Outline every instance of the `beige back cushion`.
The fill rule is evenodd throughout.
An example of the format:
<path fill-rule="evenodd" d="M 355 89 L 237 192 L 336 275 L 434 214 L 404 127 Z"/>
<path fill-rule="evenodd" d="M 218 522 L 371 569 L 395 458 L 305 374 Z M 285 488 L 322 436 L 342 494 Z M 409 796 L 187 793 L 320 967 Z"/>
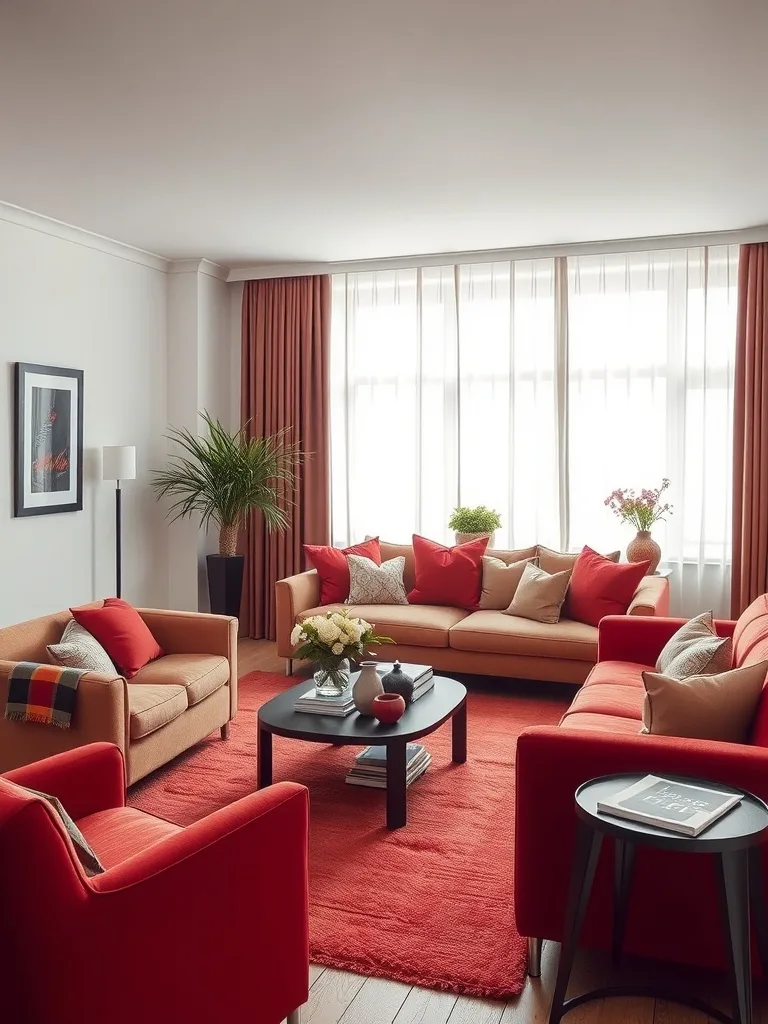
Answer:
<path fill-rule="evenodd" d="M 655 672 L 646 671 L 642 673 L 646 691 L 643 713 L 643 732 L 655 735 L 674 736 L 742 743 L 747 742 L 768 669 L 768 661 L 716 674 L 691 676 L 685 679 L 678 679 Z"/>
<path fill-rule="evenodd" d="M 67 610 L 50 615 L 30 620 L 0 629 L 0 660 L 15 661 L 29 661 L 45 664 L 54 663 L 47 650 L 48 645 L 58 644 L 68 623 L 72 618 L 71 613 Z"/>
<path fill-rule="evenodd" d="M 530 559 L 522 560 L 508 564 L 494 555 L 485 555 L 482 560 L 482 589 L 478 609 L 483 610 L 506 610 L 513 599 L 526 565 L 536 560 Z"/>
<path fill-rule="evenodd" d="M 572 570 L 581 552 L 559 552 L 541 545 L 537 545 L 538 565 L 547 572 L 551 574 L 567 570 Z M 621 551 L 615 551 L 602 556 L 613 562 L 619 563 Z"/>
<path fill-rule="evenodd" d="M 411 591 L 415 585 L 414 555 L 412 544 L 395 544 L 381 540 L 380 545 L 382 562 L 400 556 L 405 556 L 405 566 L 403 576 L 404 585 L 407 592 Z M 489 549 L 494 556 L 507 564 L 535 557 L 536 553 L 536 544 L 528 548 L 516 550 Z M 366 540 L 371 538 L 366 536 Z"/>
<path fill-rule="evenodd" d="M 525 566 L 513 599 L 505 613 L 544 623 L 557 623 L 566 594 L 571 574 L 570 569 L 551 575 L 529 561 Z"/>

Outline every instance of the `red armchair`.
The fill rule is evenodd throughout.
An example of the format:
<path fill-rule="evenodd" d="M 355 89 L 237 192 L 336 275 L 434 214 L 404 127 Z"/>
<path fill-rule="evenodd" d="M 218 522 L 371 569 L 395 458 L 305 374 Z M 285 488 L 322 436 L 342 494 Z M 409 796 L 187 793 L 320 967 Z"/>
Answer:
<path fill-rule="evenodd" d="M 0 776 L 0 901 L 4 917 L 0 959 L 2 1017 L 17 1024 L 166 1024 L 170 1022 L 248 1021 L 252 1024 L 279 1024 L 285 1018 L 298 1023 L 298 1008 L 308 997 L 307 791 L 301 786 L 285 782 L 241 799 L 184 829 L 124 805 L 124 764 L 118 747 L 100 742 L 69 751 Z M 14 782 L 58 797 L 106 868 L 104 873 L 88 879 L 77 860 L 71 842 L 48 803 L 9 784 Z"/>
<path fill-rule="evenodd" d="M 535 974 L 541 939 L 560 940 L 575 833 L 574 792 L 581 783 L 605 774 L 631 772 L 692 775 L 746 789 L 768 801 L 768 750 L 765 746 L 640 735 L 643 698 L 642 669 L 653 666 L 662 647 L 685 619 L 608 617 L 600 622 L 598 663 L 558 727 L 534 727 L 523 732 L 518 740 L 516 768 L 515 914 L 519 932 L 529 937 L 529 972 Z M 709 857 L 640 849 L 637 854 L 625 940 L 626 952 L 707 966 L 725 966 L 716 879 Z M 717 633 L 734 636 L 734 661 L 738 666 L 768 659 L 768 603 L 763 597 L 737 622 L 717 621 Z M 612 907 L 612 844 L 604 844 L 581 939 L 584 944 L 609 950 Z M 757 721 L 768 712 L 765 690 Z M 763 878 L 768 872 L 768 847 L 763 850 Z"/>

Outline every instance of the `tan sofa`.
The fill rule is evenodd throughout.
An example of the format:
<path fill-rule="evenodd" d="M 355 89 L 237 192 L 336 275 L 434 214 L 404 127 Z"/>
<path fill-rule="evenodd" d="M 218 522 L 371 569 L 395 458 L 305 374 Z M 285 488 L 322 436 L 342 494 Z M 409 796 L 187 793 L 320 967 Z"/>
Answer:
<path fill-rule="evenodd" d="M 229 722 L 237 712 L 237 619 L 224 616 L 152 609 L 137 609 L 166 655 L 146 665 L 132 680 L 89 672 L 80 679 L 71 728 L 67 730 L 48 725 L 0 719 L 0 774 L 68 749 L 97 741 L 109 741 L 119 746 L 124 755 L 128 785 L 133 783 L 219 728 L 226 738 Z M 16 661 L 51 663 L 46 647 L 59 641 L 72 614 L 64 611 L 0 629 L 0 713 L 6 709 L 9 672 Z"/>
<path fill-rule="evenodd" d="M 395 656 L 404 662 L 429 664 L 437 669 L 485 675 L 582 683 L 597 661 L 598 628 L 562 618 L 557 624 L 544 624 L 495 611 L 468 612 L 461 608 L 421 605 L 351 605 L 349 611 L 376 625 L 379 631 L 395 640 L 397 648 L 386 645 L 372 655 L 380 660 L 392 660 Z M 305 617 L 338 609 L 341 605 L 319 606 L 320 584 L 316 572 L 312 570 L 276 582 L 277 654 L 286 659 L 286 671 L 291 673 L 293 648 L 289 639 L 293 626 Z M 667 615 L 669 610 L 669 587 L 667 578 L 651 576 L 642 579 L 628 611 L 630 615 Z M 414 560 L 412 546 L 381 543 L 382 561 L 404 554 L 406 560 L 404 580 L 407 591 L 414 586 Z M 495 550 L 488 552 L 508 563 L 539 555 L 539 547 L 511 551 Z"/>

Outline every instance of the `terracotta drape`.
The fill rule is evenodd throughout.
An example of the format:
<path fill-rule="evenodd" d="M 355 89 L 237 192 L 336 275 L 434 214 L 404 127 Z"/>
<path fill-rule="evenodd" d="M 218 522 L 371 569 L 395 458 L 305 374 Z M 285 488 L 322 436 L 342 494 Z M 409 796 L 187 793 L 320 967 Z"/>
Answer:
<path fill-rule="evenodd" d="M 737 342 L 735 369 L 733 537 L 731 612 L 734 619 L 758 596 L 768 591 L 768 242 L 742 245 L 739 262 Z"/>
<path fill-rule="evenodd" d="M 250 421 L 250 435 L 270 434 L 290 427 L 292 440 L 299 442 L 307 457 L 299 472 L 290 527 L 285 533 L 267 532 L 260 514 L 253 513 L 246 529 L 246 559 L 240 631 L 251 637 L 275 639 L 276 627 L 274 591 L 276 580 L 304 570 L 303 547 L 304 543 L 327 544 L 330 540 L 329 374 L 331 283 L 329 275 L 252 281 L 245 282 L 242 307 L 241 415 L 243 424 Z"/>

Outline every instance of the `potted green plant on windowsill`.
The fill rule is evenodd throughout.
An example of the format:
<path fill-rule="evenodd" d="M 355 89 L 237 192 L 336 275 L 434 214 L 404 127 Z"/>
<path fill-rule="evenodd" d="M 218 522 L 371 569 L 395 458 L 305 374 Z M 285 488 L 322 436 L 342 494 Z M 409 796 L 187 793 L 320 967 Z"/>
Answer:
<path fill-rule="evenodd" d="M 248 437 L 248 424 L 232 433 L 204 410 L 200 415 L 207 433 L 198 435 L 185 428 L 171 428 L 167 437 L 179 446 L 178 453 L 171 455 L 165 470 L 154 471 L 152 484 L 157 500 L 167 495 L 175 499 L 168 512 L 171 521 L 199 516 L 201 526 L 207 530 L 212 522 L 219 527 L 219 555 L 207 555 L 208 581 L 211 612 L 238 616 L 242 589 L 244 558 L 237 554 L 238 534 L 252 509 L 261 512 L 267 531 L 284 531 L 289 523 L 289 509 L 295 486 L 296 472 L 304 458 L 299 445 L 288 440 L 288 431 L 257 437 Z"/>
<path fill-rule="evenodd" d="M 488 546 L 493 547 L 495 531 L 501 526 L 501 519 L 499 513 L 484 506 L 471 507 L 458 507 L 454 509 L 448 524 L 449 528 L 454 530 L 456 544 L 461 544 L 485 537 L 489 538 Z"/>

